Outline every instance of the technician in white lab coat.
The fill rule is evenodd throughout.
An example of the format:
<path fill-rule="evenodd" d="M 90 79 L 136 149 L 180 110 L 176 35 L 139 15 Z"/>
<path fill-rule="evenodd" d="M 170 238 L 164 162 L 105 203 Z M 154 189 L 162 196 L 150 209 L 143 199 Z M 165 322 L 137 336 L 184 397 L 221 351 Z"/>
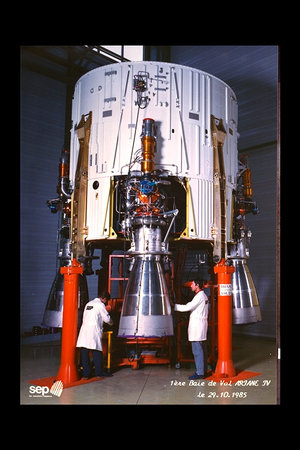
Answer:
<path fill-rule="evenodd" d="M 77 341 L 76 347 L 81 347 L 81 357 L 83 368 L 83 378 L 88 379 L 91 374 L 89 355 L 90 350 L 92 352 L 95 369 L 95 377 L 110 376 L 107 372 L 104 372 L 103 367 L 102 341 L 103 329 L 103 323 L 114 324 L 110 316 L 106 309 L 105 305 L 110 297 L 108 292 L 105 291 L 101 293 L 99 298 L 95 298 L 86 304 L 83 315 L 83 320 Z"/>
<path fill-rule="evenodd" d="M 188 340 L 191 341 L 193 355 L 195 360 L 196 371 L 192 376 L 188 376 L 190 380 L 205 378 L 207 369 L 207 351 L 206 346 L 208 323 L 208 298 L 203 290 L 203 282 L 200 280 L 193 280 L 190 287 L 192 291 L 196 294 L 191 301 L 184 305 L 182 304 L 174 304 L 174 311 L 185 312 L 189 311 L 190 315 L 188 329 Z"/>

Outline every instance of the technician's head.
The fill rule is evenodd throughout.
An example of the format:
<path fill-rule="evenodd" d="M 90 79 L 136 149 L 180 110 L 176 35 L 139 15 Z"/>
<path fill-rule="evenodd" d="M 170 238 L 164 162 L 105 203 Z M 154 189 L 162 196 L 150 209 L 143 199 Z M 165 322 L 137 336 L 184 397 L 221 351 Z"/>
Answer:
<path fill-rule="evenodd" d="M 100 292 L 99 295 L 100 300 L 105 304 L 107 303 L 107 302 L 110 298 L 110 293 L 108 291 L 104 290 Z"/>
<path fill-rule="evenodd" d="M 203 290 L 203 284 L 204 284 L 203 280 L 195 279 L 193 281 L 192 279 L 191 287 L 190 285 L 192 291 L 197 293 L 198 292 L 202 290 Z"/>

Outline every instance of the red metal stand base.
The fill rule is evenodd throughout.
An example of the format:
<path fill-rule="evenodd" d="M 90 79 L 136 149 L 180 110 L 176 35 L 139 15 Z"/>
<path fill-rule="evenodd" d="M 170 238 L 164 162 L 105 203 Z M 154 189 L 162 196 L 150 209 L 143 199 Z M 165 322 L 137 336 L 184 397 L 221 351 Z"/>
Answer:
<path fill-rule="evenodd" d="M 216 366 L 215 373 L 217 378 L 228 378 L 235 377 L 236 375 L 236 371 L 234 367 L 233 362 L 230 358 L 224 361 L 219 359 Z"/>
<path fill-rule="evenodd" d="M 242 371 L 237 373 L 236 374 L 236 375 L 228 377 L 228 376 L 225 377 L 220 374 L 213 373 L 212 375 L 206 378 L 206 380 L 212 380 L 217 382 L 224 381 L 222 382 L 234 383 L 237 381 L 244 380 L 257 376 L 261 375 L 261 373 L 254 372 L 250 371 Z"/>
<path fill-rule="evenodd" d="M 45 386 L 51 389 L 51 388 L 55 382 L 61 380 L 56 376 L 49 376 L 51 377 L 47 377 L 28 381 L 29 384 L 40 386 Z M 63 383 L 63 389 L 65 388 L 74 387 L 80 385 L 89 383 L 102 380 L 104 377 L 98 378 L 100 377 L 91 377 L 93 378 L 85 379 L 82 378 L 68 383 Z"/>

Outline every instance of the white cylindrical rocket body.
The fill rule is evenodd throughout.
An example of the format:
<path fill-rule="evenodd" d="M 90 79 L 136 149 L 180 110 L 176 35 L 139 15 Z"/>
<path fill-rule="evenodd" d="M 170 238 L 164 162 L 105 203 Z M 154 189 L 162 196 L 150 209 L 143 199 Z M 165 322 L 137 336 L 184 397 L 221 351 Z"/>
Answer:
<path fill-rule="evenodd" d="M 117 63 L 97 68 L 83 75 L 76 84 L 73 98 L 69 177 L 71 191 L 78 183 L 78 175 L 85 177 L 83 190 L 79 191 L 73 206 L 79 217 L 73 226 L 77 235 L 77 250 L 81 254 L 83 247 L 79 236 L 101 248 L 102 244 L 119 238 L 131 241 L 131 252 L 135 259 L 124 300 L 119 333 L 123 336 L 162 336 L 172 334 L 171 312 L 160 259 L 168 253 L 168 232 L 174 241 L 187 240 L 213 244 L 215 262 L 222 257 L 227 258 L 227 245 L 235 246 L 237 241 L 235 218 L 236 213 L 235 198 L 239 174 L 237 139 L 238 108 L 235 94 L 227 84 L 214 76 L 200 70 L 176 64 L 144 61 Z M 79 152 L 86 152 L 87 144 L 84 170 L 78 171 Z M 78 198 L 82 199 L 83 210 L 78 210 Z M 167 221 L 165 225 L 161 224 L 162 215 Z M 242 304 L 236 302 L 236 308 L 243 308 Z M 83 127 L 85 116 L 87 128 Z M 175 222 L 170 221 L 174 215 Z"/>
<path fill-rule="evenodd" d="M 86 240 L 90 241 L 116 237 L 111 223 L 112 195 L 112 181 L 115 176 L 127 174 L 134 155 L 141 148 L 140 135 L 144 118 L 150 117 L 155 121 L 157 149 L 154 159 L 155 168 L 168 171 L 168 175 L 187 180 L 186 228 L 181 237 L 208 241 L 213 240 L 211 230 L 213 223 L 213 148 L 211 130 L 211 116 L 222 120 L 226 131 L 226 137 L 223 150 L 226 177 L 227 241 L 231 241 L 232 217 L 232 191 L 235 187 L 238 167 L 237 150 L 237 102 L 235 94 L 229 86 L 217 78 L 202 71 L 176 64 L 159 62 L 126 62 L 108 65 L 92 70 L 80 78 L 76 85 L 73 99 L 70 162 L 70 185 L 74 187 L 79 145 L 76 128 L 82 117 L 92 111 L 92 120 L 89 147 L 86 229 Z M 134 88 L 139 82 L 144 83 L 140 91 Z M 130 170 L 140 170 L 140 164 L 136 163 Z"/>

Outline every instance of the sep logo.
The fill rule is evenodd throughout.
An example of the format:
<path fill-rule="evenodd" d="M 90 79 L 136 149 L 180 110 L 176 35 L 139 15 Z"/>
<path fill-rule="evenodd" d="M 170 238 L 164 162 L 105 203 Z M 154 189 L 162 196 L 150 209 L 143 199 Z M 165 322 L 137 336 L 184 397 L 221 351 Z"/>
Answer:
<path fill-rule="evenodd" d="M 29 396 L 32 397 L 52 397 L 52 395 L 48 395 L 50 391 L 50 389 L 46 386 L 34 386 L 32 384 L 29 388 Z"/>
<path fill-rule="evenodd" d="M 29 397 L 52 397 L 52 395 L 48 395 L 49 393 L 54 395 L 58 397 L 62 394 L 63 389 L 63 385 L 62 381 L 59 380 L 55 382 L 54 383 L 50 389 L 46 386 L 35 386 L 31 385 L 29 388 Z"/>

